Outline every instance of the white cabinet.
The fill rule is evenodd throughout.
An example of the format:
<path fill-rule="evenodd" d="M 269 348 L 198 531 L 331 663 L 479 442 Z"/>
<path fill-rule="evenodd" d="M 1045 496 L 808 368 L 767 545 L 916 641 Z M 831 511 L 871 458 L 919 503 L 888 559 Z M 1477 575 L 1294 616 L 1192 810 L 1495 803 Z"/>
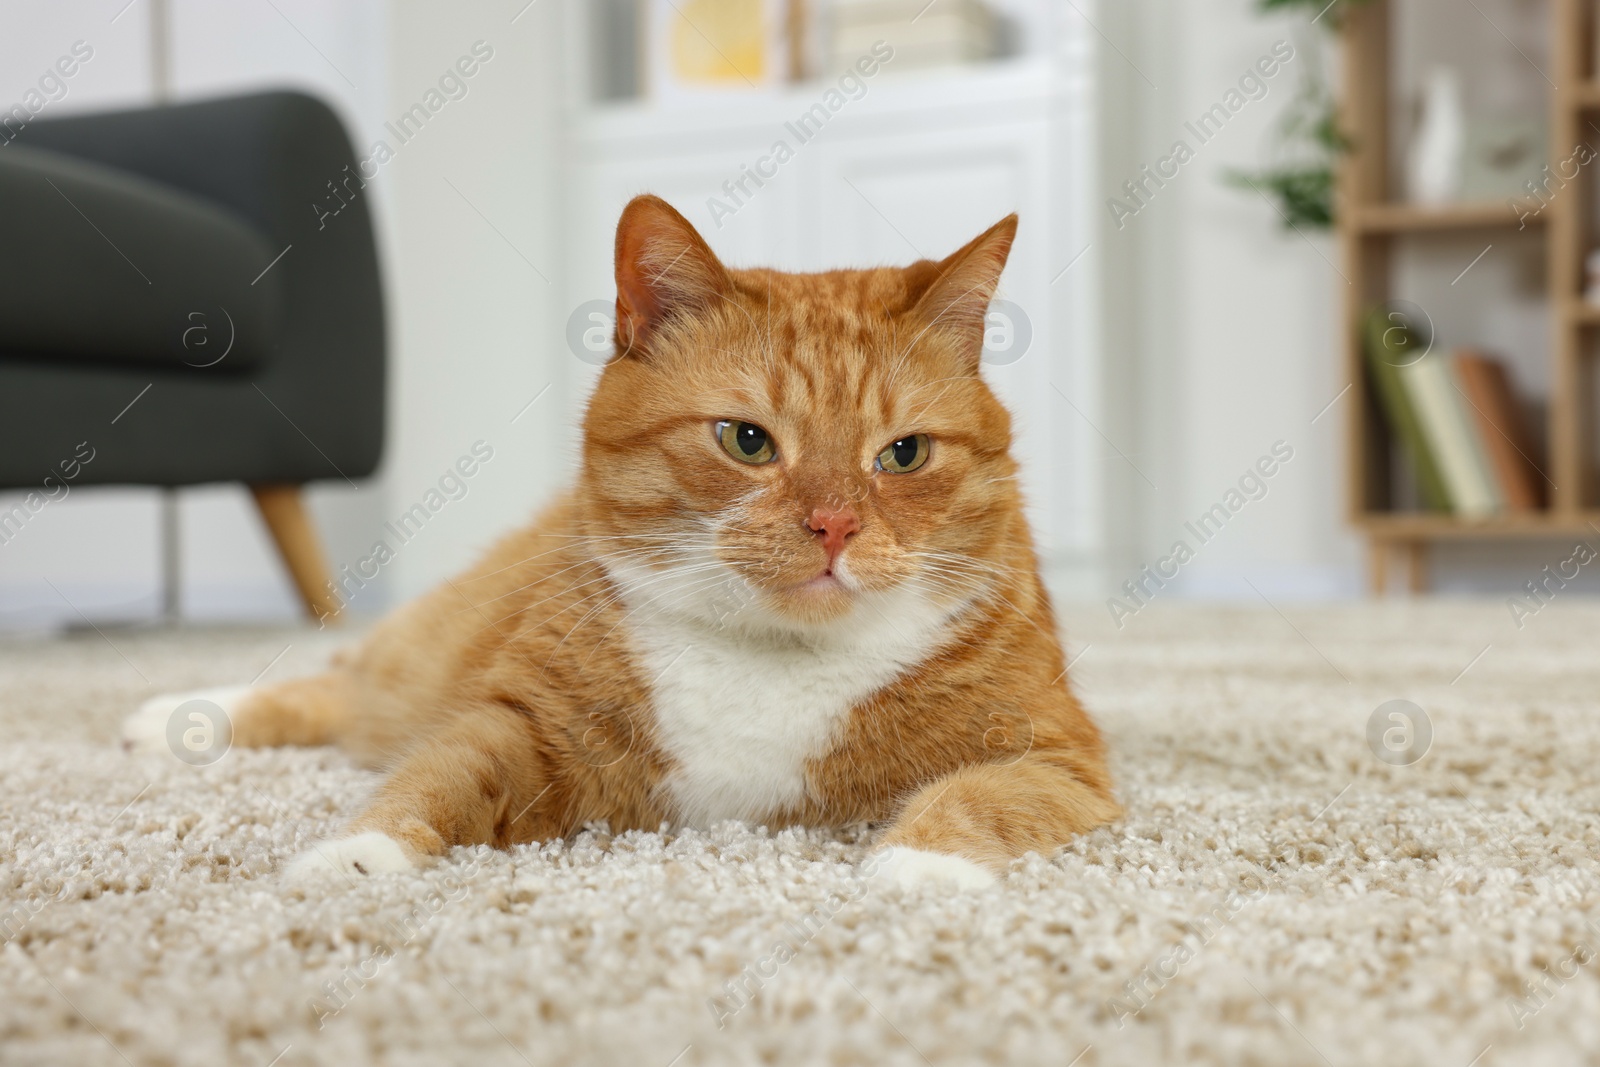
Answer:
<path fill-rule="evenodd" d="M 730 98 L 683 111 L 637 103 L 574 110 L 568 123 L 574 179 L 568 192 L 566 307 L 613 298 L 611 250 L 616 219 L 630 196 L 647 191 L 662 195 L 687 216 L 729 265 L 805 270 L 895 264 L 946 256 L 1012 210 L 1021 214 L 1020 233 L 1005 275 L 992 321 L 997 335 L 1032 336 L 1025 355 L 997 358 L 984 372 L 1012 411 L 1036 541 L 1069 592 L 1092 588 L 1102 557 L 1101 441 L 1094 427 L 1100 409 L 1088 269 L 1066 270 L 1089 247 L 1090 211 L 1084 202 L 1092 175 L 1088 79 L 1051 56 L 1087 53 L 1087 48 L 1062 47 L 1048 54 L 968 72 L 878 76 L 862 98 L 845 103 L 808 141 L 796 137 L 795 120 L 819 101 L 828 85 L 803 86 L 775 95 Z M 593 383 L 595 367 L 574 359 L 567 398 L 575 414 Z M 761 186 L 745 176 L 780 140 L 794 152 L 781 166 L 766 162 Z"/>

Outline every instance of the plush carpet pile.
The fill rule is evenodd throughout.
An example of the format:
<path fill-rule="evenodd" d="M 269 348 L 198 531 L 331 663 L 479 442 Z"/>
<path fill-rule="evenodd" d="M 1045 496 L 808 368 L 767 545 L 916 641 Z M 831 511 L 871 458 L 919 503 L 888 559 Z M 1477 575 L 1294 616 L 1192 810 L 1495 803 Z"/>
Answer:
<path fill-rule="evenodd" d="M 1054 856 L 1020 860 L 996 892 L 895 891 L 857 873 L 871 835 L 723 826 L 712 832 L 614 835 L 596 827 L 569 841 L 504 853 L 464 849 L 430 871 L 305 890 L 281 883 L 279 865 L 355 810 L 374 779 L 331 750 L 235 751 L 209 767 L 122 753 L 113 743 L 120 716 L 151 692 L 312 671 L 331 648 L 328 636 L 288 630 L 123 633 L 0 643 L 0 1062 L 11 1064 L 621 1064 L 656 1067 L 738 1064 L 1298 1064 L 1564 1065 L 1600 1060 L 1600 654 L 1600 606 L 1556 602 L 1517 628 L 1503 603 L 1270 608 L 1153 605 L 1117 630 L 1098 607 L 1067 613 L 1078 687 L 1110 737 L 1127 818 Z"/>

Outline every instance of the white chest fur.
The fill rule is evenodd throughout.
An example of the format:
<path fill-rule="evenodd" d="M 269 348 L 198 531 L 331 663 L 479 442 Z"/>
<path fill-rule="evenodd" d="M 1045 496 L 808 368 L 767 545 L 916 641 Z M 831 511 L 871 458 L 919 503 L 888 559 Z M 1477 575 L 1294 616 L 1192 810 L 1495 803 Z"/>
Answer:
<path fill-rule="evenodd" d="M 806 795 L 806 765 L 833 746 L 852 708 L 939 648 L 945 632 L 946 613 L 912 591 L 889 595 L 873 609 L 865 606 L 821 643 L 811 644 L 707 624 L 696 619 L 643 612 L 628 624 L 630 645 L 644 658 L 643 666 L 652 686 L 657 738 L 676 765 L 664 784 L 683 824 L 702 827 L 723 819 L 761 820 L 801 801 Z"/>

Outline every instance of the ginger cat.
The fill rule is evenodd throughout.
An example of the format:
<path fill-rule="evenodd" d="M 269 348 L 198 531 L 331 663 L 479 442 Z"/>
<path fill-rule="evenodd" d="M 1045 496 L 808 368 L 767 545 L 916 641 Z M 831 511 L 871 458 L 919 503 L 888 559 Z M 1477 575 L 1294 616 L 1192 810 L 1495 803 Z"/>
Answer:
<path fill-rule="evenodd" d="M 583 462 L 576 487 L 466 573 L 395 613 L 327 674 L 266 688 L 202 693 L 226 709 L 237 746 L 339 744 L 390 771 L 346 836 L 314 847 L 292 869 L 365 874 L 414 866 L 461 844 L 511 845 L 566 835 L 595 819 L 619 830 L 742 819 L 773 827 L 887 820 L 885 873 L 897 881 L 985 885 L 1027 850 L 1048 851 L 1118 816 L 1100 735 L 1072 694 L 1014 476 L 1009 415 L 979 376 L 984 320 L 1018 225 L 1011 215 L 941 262 L 811 275 L 725 268 L 691 225 L 660 198 L 639 196 L 625 208 L 616 235 L 617 354 L 603 371 L 583 424 Z M 151 700 L 128 724 L 129 744 L 157 745 L 184 695 Z"/>

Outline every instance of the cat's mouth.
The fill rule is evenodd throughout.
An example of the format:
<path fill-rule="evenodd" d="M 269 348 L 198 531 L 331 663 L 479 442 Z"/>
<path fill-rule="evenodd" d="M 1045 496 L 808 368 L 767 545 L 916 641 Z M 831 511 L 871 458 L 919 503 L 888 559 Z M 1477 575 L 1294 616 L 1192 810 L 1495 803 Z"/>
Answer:
<path fill-rule="evenodd" d="M 800 584 L 799 589 L 802 593 L 814 594 L 835 592 L 844 593 L 851 592 L 850 588 L 843 579 L 832 567 L 827 567 L 820 573 L 808 580 Z"/>
<path fill-rule="evenodd" d="M 792 600 L 813 607 L 819 607 L 830 602 L 838 607 L 862 589 L 859 580 L 848 573 L 841 560 L 836 559 L 827 563 L 810 577 L 788 586 L 785 591 Z"/>

